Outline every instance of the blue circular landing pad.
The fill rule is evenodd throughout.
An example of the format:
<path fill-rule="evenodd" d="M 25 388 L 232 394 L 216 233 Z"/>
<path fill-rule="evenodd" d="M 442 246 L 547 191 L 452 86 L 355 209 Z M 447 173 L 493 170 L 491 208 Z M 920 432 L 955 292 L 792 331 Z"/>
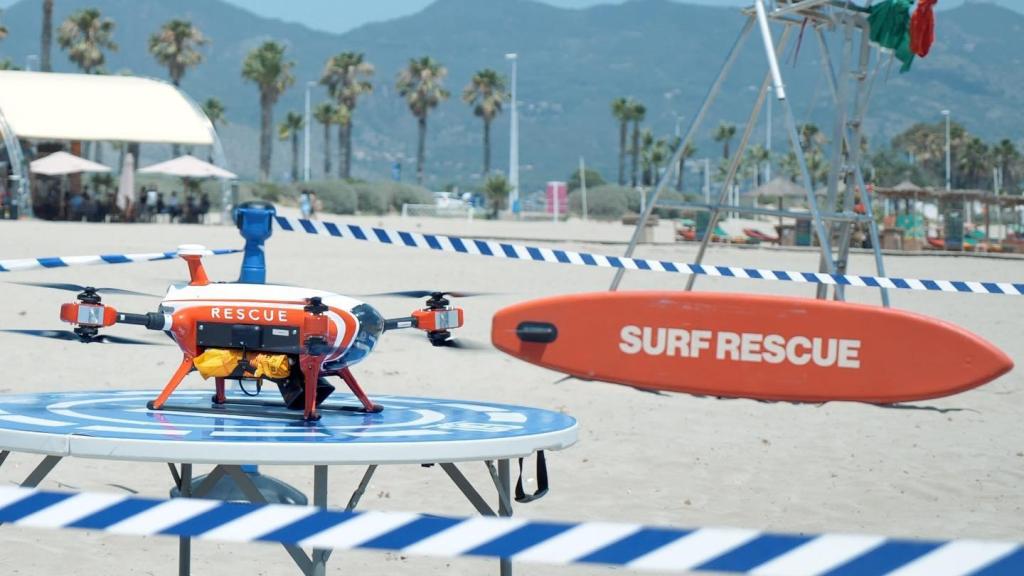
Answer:
<path fill-rule="evenodd" d="M 150 410 L 145 404 L 157 396 L 158 391 L 109 391 L 0 395 L 0 449 L 92 458 L 226 464 L 354 464 L 431 463 L 520 457 L 538 450 L 564 448 L 576 442 L 577 425 L 574 418 L 557 412 L 525 407 L 469 401 L 373 395 L 374 402 L 384 406 L 382 413 L 370 414 L 355 411 L 322 409 L 319 422 L 295 420 L 296 412 L 280 407 L 244 407 L 247 415 L 192 412 L 180 409 Z M 180 391 L 174 394 L 167 405 L 211 409 L 212 391 Z M 337 393 L 321 407 L 360 405 L 352 395 Z M 266 390 L 259 398 L 278 401 L 276 390 Z M 228 398 L 246 399 L 239 392 Z M 260 415 L 247 414 L 260 409 Z"/>

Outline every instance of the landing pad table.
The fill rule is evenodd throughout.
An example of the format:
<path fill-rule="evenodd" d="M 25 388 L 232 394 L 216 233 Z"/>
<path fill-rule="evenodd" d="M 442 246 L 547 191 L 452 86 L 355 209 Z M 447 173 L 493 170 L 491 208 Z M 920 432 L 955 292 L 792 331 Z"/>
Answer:
<path fill-rule="evenodd" d="M 158 391 L 107 391 L 0 395 L 0 467 L 11 451 L 45 455 L 43 459 L 20 485 L 35 488 L 64 457 L 167 463 L 182 496 L 203 496 L 224 478 L 230 478 L 251 502 L 266 501 L 241 465 L 311 465 L 314 472 L 313 505 L 328 506 L 328 465 L 359 465 L 368 467 L 345 508 L 354 510 L 378 466 L 393 464 L 439 465 L 482 515 L 512 516 L 511 460 L 546 450 L 558 450 L 576 443 L 578 425 L 572 417 L 557 412 L 517 406 L 470 401 L 374 395 L 374 401 L 386 407 L 381 413 L 370 414 L 349 410 L 322 410 L 321 421 L 310 423 L 294 420 L 294 412 L 270 407 L 265 415 L 246 415 L 147 409 L 146 404 Z M 456 465 L 467 462 L 484 462 L 498 494 L 498 507 L 493 509 Z M 323 575 L 331 550 L 315 550 L 309 555 L 299 547 L 285 546 L 303 574 Z M 178 391 L 172 399 L 176 407 L 210 408 L 211 391 Z M 193 464 L 214 464 L 213 470 L 191 494 Z M 178 574 L 187 575 L 190 570 L 190 540 L 181 539 Z M 359 407 L 355 397 L 338 393 L 324 407 Z M 500 574 L 512 574 L 510 561 L 501 561 Z"/>

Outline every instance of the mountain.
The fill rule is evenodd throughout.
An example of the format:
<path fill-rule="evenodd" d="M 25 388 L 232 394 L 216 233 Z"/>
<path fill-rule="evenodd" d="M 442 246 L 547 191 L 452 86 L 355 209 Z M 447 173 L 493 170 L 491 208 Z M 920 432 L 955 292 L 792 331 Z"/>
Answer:
<path fill-rule="evenodd" d="M 182 88 L 198 101 L 214 95 L 226 103 L 229 125 L 221 130 L 231 167 L 249 177 L 256 173 L 258 113 L 257 87 L 242 80 L 239 69 L 246 52 L 270 37 L 285 42 L 296 65 L 296 82 L 274 109 L 278 120 L 289 110 L 302 111 L 306 80 L 316 80 L 327 56 L 344 50 L 362 51 L 376 67 L 375 92 L 361 101 L 355 113 L 355 174 L 364 177 L 388 177 L 393 160 L 402 160 L 406 179 L 414 172 L 416 123 L 394 89 L 394 77 L 411 56 L 430 55 L 446 65 L 452 97 L 430 116 L 427 152 L 429 185 L 479 182 L 482 124 L 458 98 L 473 72 L 487 66 L 508 74 L 507 52 L 518 52 L 522 182 L 530 189 L 569 175 L 582 155 L 609 180 L 615 179 L 618 128 L 608 110 L 612 98 L 631 95 L 648 105 L 647 124 L 659 135 L 671 135 L 681 115 L 683 128 L 696 111 L 745 19 L 736 9 L 681 4 L 664 0 L 637 0 L 582 9 L 564 9 L 527 0 L 438 0 L 417 14 L 359 27 L 340 36 L 254 15 L 220 0 L 60 0 L 54 9 L 57 24 L 74 10 L 93 5 L 117 22 L 115 37 L 121 49 L 109 57 L 108 70 L 166 77 L 146 50 L 147 37 L 169 18 L 190 18 L 211 40 L 204 63 L 187 73 Z M 885 59 L 875 85 L 865 128 L 873 146 L 885 145 L 891 136 L 915 122 L 939 122 L 941 109 L 951 109 L 953 118 L 981 137 L 1022 139 L 1024 123 L 1024 15 L 995 5 L 972 3 L 937 13 L 936 43 L 927 59 L 918 59 L 909 73 L 902 74 Z M 752 34 L 697 139 L 698 156 L 720 157 L 720 146 L 710 141 L 710 132 L 720 120 L 744 123 L 765 70 L 761 40 Z M 785 53 L 783 71 L 797 121 L 816 121 L 828 134 L 831 101 L 813 34 L 807 29 L 798 52 L 791 48 Z M 39 51 L 41 0 L 21 0 L 2 14 L 10 36 L 0 43 L 0 56 L 20 62 Z M 507 166 L 508 116 L 505 112 L 492 128 L 494 166 Z M 313 175 L 320 175 L 322 128 L 313 126 Z M 286 143 L 275 142 L 275 174 L 284 172 L 289 161 Z M 773 137 L 778 152 L 785 137 L 778 106 Z M 57 70 L 72 71 L 65 55 L 54 46 L 53 60 Z M 321 86 L 312 89 L 314 104 L 327 96 Z M 143 154 L 155 158 L 170 152 L 146 147 Z M 829 33 L 830 46 L 838 59 L 839 38 Z"/>

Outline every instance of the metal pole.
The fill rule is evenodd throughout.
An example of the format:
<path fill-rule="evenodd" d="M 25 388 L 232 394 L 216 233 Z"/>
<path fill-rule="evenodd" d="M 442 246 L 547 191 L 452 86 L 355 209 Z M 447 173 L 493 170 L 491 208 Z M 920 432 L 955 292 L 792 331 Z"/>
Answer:
<path fill-rule="evenodd" d="M 708 223 L 695 259 L 696 265 L 701 263 L 719 218 L 720 210 L 724 200 L 728 199 L 732 205 L 733 183 L 742 159 L 742 156 L 751 136 L 767 94 L 771 79 L 771 74 L 766 74 L 737 148 L 730 161 L 722 188 L 714 207 L 711 212 Z M 771 52 L 775 55 L 775 50 L 782 51 L 788 39 L 790 32 L 790 28 L 787 24 L 781 36 L 777 47 Z M 693 274 L 687 278 L 686 291 L 692 291 L 697 275 Z"/>
<path fill-rule="evenodd" d="M 510 60 L 512 68 L 511 75 L 511 96 L 510 119 L 509 176 L 510 195 L 509 200 L 509 207 L 513 214 L 518 214 L 520 210 L 519 203 L 519 171 L 518 138 L 517 91 L 517 53 L 507 53 L 505 58 Z"/>
<path fill-rule="evenodd" d="M 941 112 L 944 117 L 945 115 L 945 189 L 947 192 L 951 190 L 951 160 L 950 127 L 950 110 L 946 109 Z"/>
<path fill-rule="evenodd" d="M 704 184 L 703 189 L 705 201 L 706 203 L 710 203 L 710 158 L 704 158 Z"/>
<path fill-rule="evenodd" d="M 773 106 L 772 99 L 770 96 L 772 90 L 769 86 L 769 97 L 767 101 L 766 120 L 766 149 L 768 153 L 768 157 L 765 168 L 765 181 L 766 183 L 771 181 L 771 175 L 772 159 L 771 155 L 772 149 L 772 122 Z"/>
<path fill-rule="evenodd" d="M 513 513 L 510 503 L 511 481 L 510 461 L 507 459 L 498 460 L 499 495 L 498 516 L 503 517 L 511 517 Z M 500 576 L 511 576 L 512 572 L 512 565 L 511 560 L 503 559 L 500 562 Z"/>
<path fill-rule="evenodd" d="M 694 118 L 689 127 L 686 134 L 672 158 L 671 163 L 678 163 L 685 148 L 701 125 L 707 112 L 717 97 L 719 91 L 724 80 L 736 59 L 754 23 L 753 18 L 748 18 L 733 45 L 716 79 L 710 88 L 698 113 Z M 669 177 L 667 173 L 660 178 L 653 195 L 639 218 L 624 256 L 631 257 L 647 222 L 661 192 L 668 183 Z M 624 268 L 618 268 L 608 290 L 616 291 L 624 274 Z"/>
<path fill-rule="evenodd" d="M 869 83 L 865 88 L 863 78 L 858 78 L 858 91 L 854 98 L 855 111 L 853 116 L 844 128 L 843 136 L 850 154 L 850 159 L 856 186 L 862 193 L 867 215 L 873 216 L 873 200 L 871 192 L 867 186 L 860 167 L 860 150 L 859 146 L 861 122 L 866 109 L 875 76 L 873 74 Z M 831 55 L 824 36 L 820 30 L 815 30 L 822 56 L 822 62 L 833 97 L 838 99 L 838 90 L 835 74 L 831 64 Z M 877 224 L 872 217 L 868 221 L 870 238 L 878 275 L 884 277 L 886 273 L 880 248 L 880 243 Z M 861 71 L 865 74 L 869 61 L 869 27 L 858 25 L 862 31 Z M 889 307 L 890 303 L 888 289 L 879 287 L 883 307 Z"/>
<path fill-rule="evenodd" d="M 585 222 L 588 218 L 587 184 L 586 182 L 585 165 L 583 156 L 580 156 L 580 174 L 582 209 L 582 217 Z"/>
<path fill-rule="evenodd" d="M 310 81 L 306 83 L 305 98 L 304 123 L 304 162 L 303 181 L 308 182 L 311 178 L 310 157 L 311 153 L 310 149 L 311 145 L 311 98 L 310 89 L 317 83 Z"/>
<path fill-rule="evenodd" d="M 832 257 L 831 239 L 826 233 L 815 196 L 805 158 L 796 127 L 795 119 L 789 101 L 786 97 L 776 55 L 771 45 L 771 33 L 763 0 L 755 0 L 755 9 L 763 40 L 776 95 L 784 110 L 787 128 L 792 146 L 796 154 L 802 177 L 807 193 L 808 203 L 813 217 L 813 221 L 823 255 L 827 255 L 825 265 L 827 273 L 834 274 L 835 270 Z"/>

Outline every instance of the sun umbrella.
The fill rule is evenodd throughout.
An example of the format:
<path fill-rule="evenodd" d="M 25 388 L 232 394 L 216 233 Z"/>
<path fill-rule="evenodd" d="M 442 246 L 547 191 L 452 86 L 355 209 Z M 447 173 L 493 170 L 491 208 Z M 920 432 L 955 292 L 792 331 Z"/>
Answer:
<path fill-rule="evenodd" d="M 59 151 L 30 163 L 30 169 L 32 173 L 50 176 L 56 176 L 88 172 L 111 172 L 110 168 L 104 165 L 84 159 L 63 151 Z"/>
<path fill-rule="evenodd" d="M 125 156 L 120 177 L 116 199 L 116 203 L 118 207 L 123 213 L 127 213 L 134 197 L 134 171 L 134 159 L 133 154 L 129 152 Z"/>
<path fill-rule="evenodd" d="M 170 175 L 185 178 L 203 178 L 236 179 L 237 175 L 229 171 L 190 155 L 184 155 L 177 158 L 140 169 L 139 173 L 150 174 L 154 173 Z"/>

